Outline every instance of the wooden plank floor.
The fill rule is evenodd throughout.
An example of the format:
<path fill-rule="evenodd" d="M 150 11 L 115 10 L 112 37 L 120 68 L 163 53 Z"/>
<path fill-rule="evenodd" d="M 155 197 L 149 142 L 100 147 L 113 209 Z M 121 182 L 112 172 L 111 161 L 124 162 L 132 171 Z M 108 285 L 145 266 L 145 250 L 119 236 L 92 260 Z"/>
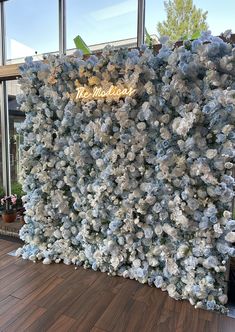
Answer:
<path fill-rule="evenodd" d="M 166 292 L 140 284 L 136 281 L 126 279 L 118 277 L 110 277 L 104 273 L 79 268 L 75 270 L 73 266 L 67 266 L 62 264 L 44 265 L 40 263 L 32 263 L 6 254 L 20 246 L 18 243 L 11 242 L 0 238 L 0 332 L 36 331 L 40 332 L 49 331 L 64 332 L 68 331 L 89 332 L 173 332 L 235 332 L 235 319 L 203 310 L 195 310 L 187 301 L 176 301 L 167 296 Z"/>

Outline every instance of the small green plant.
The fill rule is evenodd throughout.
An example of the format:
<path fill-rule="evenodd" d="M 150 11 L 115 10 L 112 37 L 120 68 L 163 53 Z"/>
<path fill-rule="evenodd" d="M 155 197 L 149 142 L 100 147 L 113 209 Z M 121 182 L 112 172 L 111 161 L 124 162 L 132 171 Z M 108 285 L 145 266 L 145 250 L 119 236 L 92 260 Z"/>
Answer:
<path fill-rule="evenodd" d="M 21 207 L 23 205 L 22 203 L 22 199 L 21 199 L 25 194 L 22 188 L 22 185 L 18 182 L 13 182 L 11 186 L 11 192 L 15 195 L 17 196 L 17 201 L 16 203 L 17 207 Z"/>
<path fill-rule="evenodd" d="M 3 207 L 3 211 L 6 213 L 13 213 L 11 212 L 15 211 L 15 207 L 17 204 L 17 196 L 15 195 L 9 195 L 11 196 L 6 196 L 2 198 L 1 199 L 1 204 Z"/>
<path fill-rule="evenodd" d="M 25 195 L 24 191 L 22 189 L 22 185 L 18 182 L 13 182 L 11 186 L 12 189 L 11 190 L 13 194 L 17 195 L 18 198 L 20 198 L 24 195 Z"/>
<path fill-rule="evenodd" d="M 15 205 L 16 208 L 19 208 L 23 206 L 22 199 L 21 199 L 25 194 L 23 190 L 22 191 L 22 186 L 21 184 L 17 182 L 13 182 L 11 186 L 11 191 L 15 198 L 16 197 L 17 197 Z M 5 196 L 4 188 L 1 185 L 0 187 L 0 198 L 4 198 Z M 4 210 L 3 209 L 3 207 L 1 204 L 0 206 L 0 211 Z"/>
<path fill-rule="evenodd" d="M 153 44 L 153 42 L 152 38 L 148 32 L 146 28 L 145 29 L 145 41 L 146 45 L 150 48 L 152 48 Z"/>

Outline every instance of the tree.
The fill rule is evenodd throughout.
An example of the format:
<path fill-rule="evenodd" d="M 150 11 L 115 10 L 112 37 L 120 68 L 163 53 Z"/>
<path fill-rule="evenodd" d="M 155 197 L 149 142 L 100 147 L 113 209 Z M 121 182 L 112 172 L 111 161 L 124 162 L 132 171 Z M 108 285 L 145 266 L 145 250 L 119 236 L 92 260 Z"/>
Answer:
<path fill-rule="evenodd" d="M 167 20 L 157 24 L 157 29 L 160 37 L 165 36 L 169 37 L 170 41 L 175 42 L 180 40 L 193 39 L 198 38 L 201 32 L 208 30 L 208 26 L 206 22 L 207 12 L 203 12 L 202 9 L 197 9 L 192 0 L 170 0 L 164 1 L 164 5 L 167 15 Z"/>

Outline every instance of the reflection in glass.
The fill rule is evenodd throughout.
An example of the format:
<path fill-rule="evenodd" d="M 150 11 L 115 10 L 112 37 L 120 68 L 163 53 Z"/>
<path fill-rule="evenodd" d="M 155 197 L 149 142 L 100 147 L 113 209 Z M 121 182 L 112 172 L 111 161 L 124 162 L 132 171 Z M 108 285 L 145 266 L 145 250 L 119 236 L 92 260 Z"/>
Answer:
<path fill-rule="evenodd" d="M 21 165 L 21 151 L 22 153 L 21 147 L 23 142 L 23 138 L 21 134 L 19 134 L 17 130 L 22 122 L 23 122 L 25 117 L 23 112 L 20 111 L 20 108 L 16 101 L 16 96 L 20 91 L 20 87 L 16 80 L 7 82 L 8 99 L 9 121 L 9 126 L 10 148 L 10 156 L 11 176 L 11 180 L 13 188 L 20 181 Z"/>

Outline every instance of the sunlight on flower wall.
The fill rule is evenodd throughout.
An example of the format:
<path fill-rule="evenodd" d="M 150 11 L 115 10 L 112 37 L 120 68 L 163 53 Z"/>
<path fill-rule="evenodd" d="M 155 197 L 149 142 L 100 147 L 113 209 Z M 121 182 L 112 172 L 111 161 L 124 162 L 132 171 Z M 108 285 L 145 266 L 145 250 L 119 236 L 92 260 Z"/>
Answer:
<path fill-rule="evenodd" d="M 22 111 L 26 112 L 26 118 L 21 130 L 25 136 L 23 167 L 26 215 L 25 224 L 19 234 L 26 244 L 17 251 L 23 258 L 48 264 L 52 262 L 79 265 L 151 284 L 168 292 L 174 299 L 188 299 L 192 305 L 213 310 L 225 311 L 224 305 L 227 301 L 225 277 L 226 266 L 229 256 L 235 256 L 234 237 L 235 221 L 231 219 L 231 202 L 234 194 L 232 173 L 235 135 L 234 129 L 235 109 L 235 49 L 218 38 L 205 34 L 200 39 L 174 50 L 165 44 L 156 56 L 147 47 L 140 50 L 126 50 L 112 51 L 108 47 L 99 58 L 91 56 L 85 61 L 78 52 L 72 57 L 61 57 L 49 56 L 46 62 L 33 62 L 29 57 L 21 68 L 22 77 L 20 81 L 23 95 L 17 97 Z M 125 85 L 137 90 L 135 95 L 115 100 L 107 99 L 72 101 L 68 96 L 76 91 L 76 79 L 80 85 L 89 87 L 92 82 L 98 82 L 105 91 L 112 86 Z"/>

